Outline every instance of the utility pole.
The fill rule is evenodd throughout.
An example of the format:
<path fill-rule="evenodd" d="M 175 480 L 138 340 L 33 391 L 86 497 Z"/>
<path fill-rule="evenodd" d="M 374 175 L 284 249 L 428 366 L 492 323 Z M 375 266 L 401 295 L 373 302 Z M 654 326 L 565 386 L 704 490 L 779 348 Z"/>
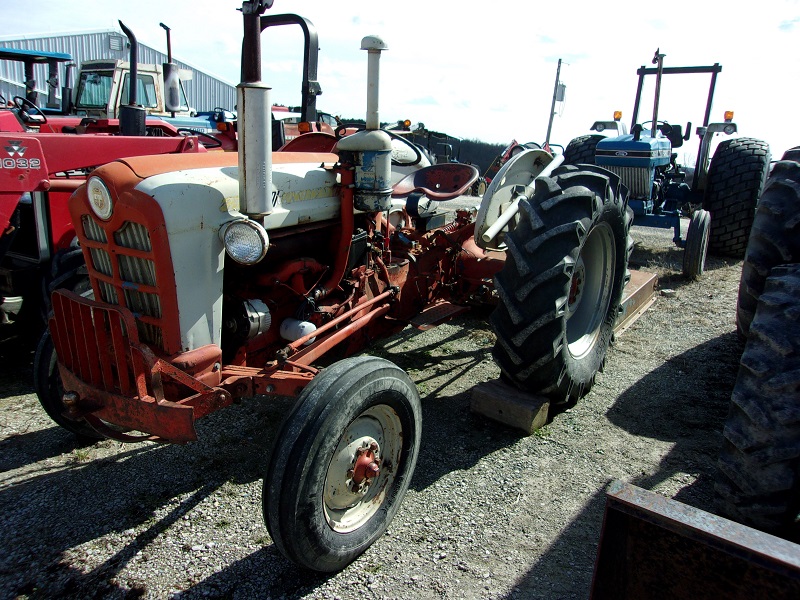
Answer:
<path fill-rule="evenodd" d="M 549 143 L 552 127 L 553 120 L 555 115 L 555 104 L 557 100 L 559 89 L 560 70 L 561 68 L 562 59 L 558 60 L 557 70 L 552 101 L 547 132 L 544 145 L 545 149 L 549 151 Z"/>

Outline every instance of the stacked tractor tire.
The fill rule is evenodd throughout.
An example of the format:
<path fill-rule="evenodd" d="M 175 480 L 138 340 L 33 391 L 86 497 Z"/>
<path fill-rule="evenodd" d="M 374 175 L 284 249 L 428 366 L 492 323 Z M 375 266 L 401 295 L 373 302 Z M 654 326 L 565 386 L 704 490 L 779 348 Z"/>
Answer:
<path fill-rule="evenodd" d="M 796 541 L 800 538 L 800 314 L 800 154 L 800 146 L 786 152 L 773 168 L 757 205 L 744 258 L 737 304 L 737 329 L 745 344 L 724 430 L 716 486 L 720 512 L 733 520 Z"/>

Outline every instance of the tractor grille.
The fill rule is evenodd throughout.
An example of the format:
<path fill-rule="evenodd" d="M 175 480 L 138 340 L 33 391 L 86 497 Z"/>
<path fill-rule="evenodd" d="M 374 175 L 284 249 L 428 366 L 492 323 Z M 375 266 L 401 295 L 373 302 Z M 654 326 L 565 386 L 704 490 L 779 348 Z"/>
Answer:
<path fill-rule="evenodd" d="M 155 263 L 150 235 L 145 225 L 126 220 L 118 230 L 109 233 L 88 215 L 83 215 L 82 222 L 84 235 L 89 240 L 87 244 L 91 261 L 90 274 L 97 284 L 102 301 L 112 305 L 123 306 L 129 309 L 135 316 L 140 340 L 163 350 L 162 306 L 158 293 Z"/>
<path fill-rule="evenodd" d="M 130 396 L 137 395 L 135 358 L 131 355 L 129 330 L 124 317 L 117 309 L 97 306 L 81 297 L 77 302 L 58 291 L 53 295 L 54 316 L 49 324 L 53 340 L 59 359 L 70 372 L 83 382 L 108 392 Z M 137 341 L 134 330 L 133 342 Z"/>
<path fill-rule="evenodd" d="M 638 199 L 650 199 L 651 195 L 651 182 L 650 169 L 639 167 L 627 167 L 608 165 L 601 165 L 606 169 L 614 173 L 620 177 L 623 184 L 627 186 L 629 190 L 631 198 Z"/>

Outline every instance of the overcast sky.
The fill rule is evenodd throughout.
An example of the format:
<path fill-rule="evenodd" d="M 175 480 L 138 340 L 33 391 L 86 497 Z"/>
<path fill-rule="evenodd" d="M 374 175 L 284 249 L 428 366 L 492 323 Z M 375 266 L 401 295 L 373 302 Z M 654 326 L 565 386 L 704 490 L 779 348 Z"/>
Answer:
<path fill-rule="evenodd" d="M 800 92 L 800 0 L 765 0 L 745 3 L 715 0 L 673 0 L 661 3 L 620 0 L 613 2 L 574 0 L 570 2 L 422 0 L 275 0 L 270 13 L 296 13 L 310 20 L 318 30 L 320 46 L 319 79 L 323 92 L 317 108 L 346 117 L 363 117 L 366 106 L 366 52 L 359 50 L 363 35 L 379 34 L 390 47 L 381 60 L 381 121 L 408 119 L 456 136 L 499 143 L 545 141 L 558 59 L 563 59 L 560 81 L 566 85 L 566 101 L 558 106 L 550 141 L 566 145 L 571 138 L 586 133 L 594 120 L 611 118 L 614 110 L 623 110 L 623 121 L 630 124 L 639 66 L 649 65 L 657 47 L 665 56 L 665 67 L 721 64 L 711 121 L 721 121 L 724 110 L 733 110 L 741 134 L 767 140 L 777 158 L 789 147 L 800 145 L 800 128 L 794 112 Z M 27 3 L 0 0 L 0 41 L 30 35 L 119 28 L 117 20 L 122 20 L 142 43 L 166 52 L 166 37 L 158 22 L 171 26 L 173 56 L 233 84 L 239 81 L 242 28 L 241 0 L 197 0 L 185 3 L 166 3 L 153 0 L 39 0 Z M 298 27 L 264 33 L 264 81 L 273 87 L 273 102 L 292 105 L 299 101 L 302 36 Z M 659 118 L 673 123 L 698 125 L 702 121 L 709 76 L 669 76 L 663 82 Z M 652 92 L 648 91 L 638 121 L 648 120 L 652 114 Z"/>

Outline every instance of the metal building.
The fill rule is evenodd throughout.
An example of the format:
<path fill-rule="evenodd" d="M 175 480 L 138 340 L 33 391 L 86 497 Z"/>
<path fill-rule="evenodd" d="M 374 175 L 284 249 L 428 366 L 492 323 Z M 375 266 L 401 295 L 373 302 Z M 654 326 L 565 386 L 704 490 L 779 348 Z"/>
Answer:
<path fill-rule="evenodd" d="M 72 56 L 77 67 L 73 76 L 83 61 L 96 59 L 129 60 L 129 45 L 127 37 L 118 30 L 95 30 L 91 31 L 48 35 L 27 35 L 16 40 L 6 36 L 0 37 L 0 46 L 18 49 L 65 53 Z M 190 103 L 198 111 L 210 111 L 217 107 L 233 110 L 236 103 L 236 87 L 172 56 L 173 61 L 181 68 L 191 70 L 194 78 L 184 83 Z M 8 100 L 15 96 L 25 96 L 24 68 L 21 63 L 0 61 L 0 94 Z M 138 63 L 160 64 L 167 61 L 167 55 L 139 42 L 138 47 Z M 36 89 L 43 98 L 48 95 L 48 65 L 39 63 L 35 68 Z M 61 64 L 59 73 L 60 87 L 66 84 L 66 66 Z M 55 96 L 60 100 L 60 89 Z"/>

